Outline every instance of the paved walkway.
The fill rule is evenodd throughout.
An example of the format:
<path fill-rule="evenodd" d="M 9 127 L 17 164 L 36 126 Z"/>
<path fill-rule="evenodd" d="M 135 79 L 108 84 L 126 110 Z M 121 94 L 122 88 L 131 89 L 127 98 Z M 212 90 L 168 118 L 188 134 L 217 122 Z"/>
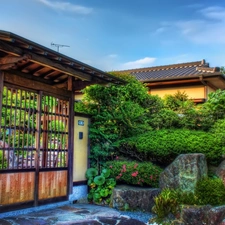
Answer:
<path fill-rule="evenodd" d="M 67 204 L 65 205 L 59 206 L 55 208 L 47 209 L 42 209 L 41 211 L 31 212 L 23 214 L 17 214 L 15 211 L 15 215 L 11 216 L 7 216 L 7 214 L 0 214 L 0 225 L 144 225 L 145 223 L 139 221 L 131 218 L 122 216 L 119 212 L 111 208 L 99 206 L 88 204 Z"/>

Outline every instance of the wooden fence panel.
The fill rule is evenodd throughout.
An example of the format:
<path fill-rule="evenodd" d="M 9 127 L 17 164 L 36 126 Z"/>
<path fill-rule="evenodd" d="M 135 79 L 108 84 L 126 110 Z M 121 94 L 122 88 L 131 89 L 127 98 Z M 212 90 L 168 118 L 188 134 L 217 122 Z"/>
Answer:
<path fill-rule="evenodd" d="M 21 173 L 10 173 L 0 174 L 0 205 L 5 205 L 17 203 L 30 201 L 34 200 L 34 191 L 35 181 L 34 183 L 35 173 L 33 172 L 23 172 Z"/>
<path fill-rule="evenodd" d="M 66 196 L 67 194 L 67 171 L 50 171 L 46 172 L 40 172 L 39 175 L 39 189 L 38 187 L 39 195 L 39 200 L 47 199 L 52 198 Z"/>

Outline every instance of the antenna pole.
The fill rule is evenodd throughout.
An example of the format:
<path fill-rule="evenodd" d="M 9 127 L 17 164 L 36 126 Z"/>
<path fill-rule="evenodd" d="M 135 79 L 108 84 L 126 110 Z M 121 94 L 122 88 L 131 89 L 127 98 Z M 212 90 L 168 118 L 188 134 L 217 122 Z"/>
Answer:
<path fill-rule="evenodd" d="M 59 48 L 66 47 L 71 47 L 67 45 L 57 44 L 52 42 L 51 45 L 52 46 L 56 47 L 57 48 L 57 52 L 59 52 Z"/>

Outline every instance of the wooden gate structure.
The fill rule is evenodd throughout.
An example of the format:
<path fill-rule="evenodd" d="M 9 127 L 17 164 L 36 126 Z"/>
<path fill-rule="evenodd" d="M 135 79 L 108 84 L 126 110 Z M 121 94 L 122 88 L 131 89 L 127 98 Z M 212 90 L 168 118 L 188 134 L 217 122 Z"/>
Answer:
<path fill-rule="evenodd" d="M 123 84 L 123 81 L 102 71 L 40 45 L 15 34 L 0 30 L 0 133 L 0 211 L 6 211 L 22 207 L 35 206 L 46 203 L 64 200 L 68 199 L 68 195 L 71 193 L 73 185 L 73 162 L 74 140 L 74 98 L 75 92 L 80 90 L 86 86 L 96 83 L 104 84 L 109 82 Z"/>

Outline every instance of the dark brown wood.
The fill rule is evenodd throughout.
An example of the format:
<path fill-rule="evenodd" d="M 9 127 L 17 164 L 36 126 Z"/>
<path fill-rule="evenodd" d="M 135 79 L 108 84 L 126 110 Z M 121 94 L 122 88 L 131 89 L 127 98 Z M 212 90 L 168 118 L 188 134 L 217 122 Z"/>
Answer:
<path fill-rule="evenodd" d="M 68 77 L 68 90 L 71 91 L 73 90 L 73 82 L 72 77 Z"/>
<path fill-rule="evenodd" d="M 1 124 L 2 110 L 2 98 L 3 94 L 4 82 L 4 71 L 3 73 L 0 69 L 0 130 L 1 128 Z"/>
<path fill-rule="evenodd" d="M 73 163 L 74 145 L 74 134 L 75 130 L 74 121 L 74 96 L 72 93 L 71 95 L 70 101 L 69 106 L 70 104 L 69 111 L 69 125 L 70 123 L 69 130 L 69 143 L 68 160 L 68 186 L 67 193 L 70 194 L 72 193 L 73 187 Z"/>
<path fill-rule="evenodd" d="M 89 75 L 85 73 L 80 72 L 75 70 L 70 67 L 66 66 L 64 66 L 45 57 L 37 55 L 37 54 L 30 52 L 25 52 L 31 56 L 31 61 L 35 63 L 39 64 L 52 69 L 57 70 L 61 72 L 69 75 L 75 77 L 79 78 L 83 80 L 88 80 L 89 82 L 92 78 L 91 75 Z"/>
<path fill-rule="evenodd" d="M 40 151 L 40 141 L 36 141 L 36 145 L 35 164 L 35 182 L 34 199 L 34 205 L 36 206 L 38 205 L 38 201 L 39 197 L 38 198 L 39 177 L 39 169 Z M 36 131 L 37 129 L 36 136 L 36 140 L 40 140 L 41 136 L 41 113 L 42 101 L 41 103 L 42 95 L 43 95 L 42 91 L 40 91 L 38 96 L 37 97 L 37 106 L 36 123 Z"/>
<path fill-rule="evenodd" d="M 19 56 L 23 55 L 23 53 L 22 49 L 18 48 L 19 47 L 12 46 L 8 44 L 7 44 L 4 42 L 0 40 L 0 47 L 1 51 L 2 51 L 15 56 Z"/>
<path fill-rule="evenodd" d="M 169 85 L 174 85 L 181 84 L 194 83 L 198 83 L 200 82 L 199 78 L 195 78 L 197 79 L 193 79 L 185 80 L 187 79 L 182 80 L 168 81 L 157 82 L 153 82 L 147 83 L 147 85 L 145 86 L 150 87 L 162 86 Z"/>
<path fill-rule="evenodd" d="M 12 47 L 11 45 L 7 44 L 2 41 L 0 41 L 0 49 L 5 52 L 9 54 L 11 54 L 15 56 L 21 56 L 25 53 L 24 52 L 30 56 L 32 56 L 31 57 L 30 61 L 44 66 L 62 72 L 71 76 L 76 77 L 83 80 L 88 80 L 89 82 L 92 78 L 92 76 L 86 73 L 85 73 L 78 71 L 75 70 L 68 66 L 65 66 L 53 61 L 54 60 L 49 59 L 44 56 L 40 56 L 32 52 L 28 51 L 24 51 L 20 48 L 16 47 Z"/>
<path fill-rule="evenodd" d="M 48 93 L 51 93 L 64 96 L 70 97 L 71 93 L 72 92 L 66 91 L 68 90 L 59 89 L 55 87 L 49 85 L 41 82 L 39 81 L 32 80 L 6 72 L 5 73 L 5 82 L 12 84 L 17 84 L 18 86 L 25 87 L 30 89 L 44 91 Z"/>

